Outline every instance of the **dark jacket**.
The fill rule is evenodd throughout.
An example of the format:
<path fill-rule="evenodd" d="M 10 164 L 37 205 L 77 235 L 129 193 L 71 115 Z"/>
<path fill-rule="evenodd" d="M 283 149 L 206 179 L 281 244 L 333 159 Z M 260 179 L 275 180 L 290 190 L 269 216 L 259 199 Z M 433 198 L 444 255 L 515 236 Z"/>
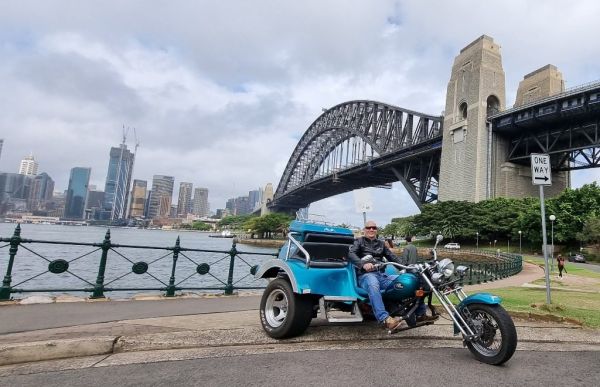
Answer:
<path fill-rule="evenodd" d="M 353 244 L 349 249 L 348 259 L 362 272 L 363 261 L 361 263 L 361 258 L 367 255 L 372 255 L 375 260 L 379 262 L 383 262 L 382 258 L 384 257 L 389 261 L 393 261 L 398 263 L 402 263 L 400 259 L 396 256 L 387 248 L 382 240 L 376 238 L 376 239 L 371 240 L 365 237 L 360 237 L 355 240 Z"/>

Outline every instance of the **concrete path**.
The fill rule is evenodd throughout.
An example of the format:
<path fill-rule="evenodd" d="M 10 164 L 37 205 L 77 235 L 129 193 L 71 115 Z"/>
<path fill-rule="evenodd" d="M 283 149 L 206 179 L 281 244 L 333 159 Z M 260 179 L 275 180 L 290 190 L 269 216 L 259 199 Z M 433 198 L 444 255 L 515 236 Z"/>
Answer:
<path fill-rule="evenodd" d="M 259 296 L 253 295 L 188 299 L 165 299 L 154 301 L 132 301 L 64 303 L 48 305 L 0 305 L 0 375 L 13 373 L 15 364 L 37 361 L 102 355 L 104 359 L 125 359 L 133 353 L 144 353 L 143 359 L 162 358 L 170 351 L 200 351 L 205 355 L 231 354 L 237 351 L 288 351 L 300 348 L 326 348 L 334 344 L 383 346 L 409 342 L 430 347 L 462 347 L 462 341 L 453 335 L 450 321 L 442 318 L 434 325 L 406 331 L 390 336 L 373 322 L 353 324 L 330 324 L 316 318 L 305 334 L 297 338 L 281 341 L 272 340 L 263 333 L 258 316 Z M 553 350 L 586 350 L 600 351 L 600 332 L 565 323 L 536 321 L 516 318 L 519 340 L 519 349 L 535 349 L 545 345 L 552 345 Z M 543 276 L 543 271 L 535 265 L 525 264 L 524 269 L 519 275 L 492 283 L 469 286 L 467 292 L 510 286 L 520 286 Z M 171 352 L 171 361 L 179 356 Z"/>

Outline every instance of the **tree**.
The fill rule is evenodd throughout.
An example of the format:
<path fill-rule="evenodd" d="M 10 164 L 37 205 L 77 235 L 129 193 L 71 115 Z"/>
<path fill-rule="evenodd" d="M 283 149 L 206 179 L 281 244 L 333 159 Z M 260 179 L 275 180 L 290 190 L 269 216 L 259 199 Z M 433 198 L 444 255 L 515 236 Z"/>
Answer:
<path fill-rule="evenodd" d="M 192 224 L 191 228 L 195 230 L 202 231 L 208 231 L 212 229 L 212 226 L 206 223 L 199 221 L 194 221 Z"/>
<path fill-rule="evenodd" d="M 274 233 L 287 234 L 289 224 L 293 219 L 293 217 L 287 214 L 281 213 L 272 213 L 259 217 L 255 217 L 250 219 L 244 223 L 244 228 L 258 234 L 264 238 L 272 238 Z"/>

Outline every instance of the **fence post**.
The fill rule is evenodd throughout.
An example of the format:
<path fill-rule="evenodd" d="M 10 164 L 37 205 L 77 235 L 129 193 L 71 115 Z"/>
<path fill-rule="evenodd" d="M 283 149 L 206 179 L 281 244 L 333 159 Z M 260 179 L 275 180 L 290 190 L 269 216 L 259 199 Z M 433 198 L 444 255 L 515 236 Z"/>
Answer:
<path fill-rule="evenodd" d="M 474 265 L 472 264 L 470 264 L 469 267 L 469 280 L 468 284 L 471 285 L 473 284 L 473 269 Z"/>
<path fill-rule="evenodd" d="M 169 280 L 169 284 L 167 288 L 166 296 L 169 297 L 174 297 L 175 293 L 175 277 L 176 265 L 179 253 L 181 248 L 180 247 L 180 237 L 178 236 L 176 240 L 176 243 L 174 248 L 173 249 L 173 259 L 172 270 L 171 275 Z"/>
<path fill-rule="evenodd" d="M 486 283 L 488 282 L 488 264 L 486 264 L 488 263 L 484 264 L 484 277 L 483 282 Z"/>
<path fill-rule="evenodd" d="M 230 255 L 230 261 L 228 277 L 227 282 L 225 289 L 225 295 L 232 295 L 234 287 L 233 286 L 233 280 L 234 266 L 235 256 L 237 255 L 236 242 L 237 241 L 233 240 L 232 247 L 229 253 Z"/>
<path fill-rule="evenodd" d="M 102 248 L 102 253 L 96 281 L 94 288 L 93 294 L 91 298 L 104 298 L 104 278 L 105 272 L 108 253 L 111 247 L 110 234 L 110 229 L 108 229 L 103 240 L 101 250 Z"/>
<path fill-rule="evenodd" d="M 13 235 L 10 241 L 9 260 L 6 273 L 3 280 L 2 286 L 0 289 L 0 300 L 9 300 L 11 292 L 12 270 L 13 265 L 14 261 L 14 257 L 16 256 L 21 239 L 20 235 L 21 231 L 20 224 L 17 224 Z"/>

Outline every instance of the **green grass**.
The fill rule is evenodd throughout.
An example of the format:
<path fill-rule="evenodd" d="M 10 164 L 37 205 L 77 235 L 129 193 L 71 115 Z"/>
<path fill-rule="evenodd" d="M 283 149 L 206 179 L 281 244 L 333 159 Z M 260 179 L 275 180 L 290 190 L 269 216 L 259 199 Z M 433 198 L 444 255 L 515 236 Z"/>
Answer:
<path fill-rule="evenodd" d="M 497 289 L 493 290 L 493 293 L 502 297 L 502 304 L 506 310 L 510 311 L 540 314 L 544 315 L 548 314 L 577 320 L 585 326 L 593 328 L 600 328 L 600 294 L 596 293 L 584 293 L 551 289 L 551 298 L 552 304 L 548 309 L 546 306 L 546 288 L 533 288 L 511 287 L 512 288 Z"/>
<path fill-rule="evenodd" d="M 585 269 L 585 268 L 575 265 L 569 262 L 566 262 L 565 266 L 568 274 L 570 274 L 590 278 L 596 278 L 600 279 L 600 273 Z M 531 263 L 544 267 L 544 258 L 535 256 L 524 256 L 524 261 Z M 555 261 L 554 265 L 554 269 L 551 273 L 557 274 L 558 272 L 557 266 Z"/>

